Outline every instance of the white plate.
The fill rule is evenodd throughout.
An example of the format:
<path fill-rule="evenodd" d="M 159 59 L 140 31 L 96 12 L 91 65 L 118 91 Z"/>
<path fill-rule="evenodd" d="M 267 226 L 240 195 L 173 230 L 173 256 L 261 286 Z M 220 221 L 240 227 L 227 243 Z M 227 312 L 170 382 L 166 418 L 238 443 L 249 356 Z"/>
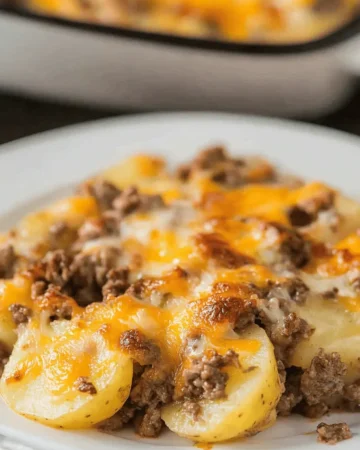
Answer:
<path fill-rule="evenodd" d="M 338 187 L 353 196 L 359 196 L 360 139 L 346 134 L 313 126 L 283 121 L 223 114 L 197 113 L 184 113 L 137 116 L 103 121 L 68 128 L 17 141 L 0 148 L 0 228 L 6 228 L 27 211 L 41 206 L 58 196 L 65 194 L 69 187 L 83 178 L 110 165 L 133 152 L 146 151 L 166 156 L 173 163 L 191 158 L 196 150 L 210 143 L 224 143 L 234 152 L 263 154 L 289 170 L 311 179 L 320 179 Z M 181 449 L 192 447 L 192 443 L 167 432 L 158 440 L 139 439 L 130 431 L 123 431 L 116 437 L 94 431 L 68 432 L 50 429 L 17 416 L 0 403 L 0 433 L 17 439 L 36 448 L 47 450 L 89 450 L 132 449 L 156 446 Z M 319 449 L 314 431 L 318 422 L 306 420 L 296 416 L 281 421 L 271 429 L 245 441 L 216 446 L 216 449 L 239 448 L 243 450 L 274 450 L 279 448 L 299 450 L 312 450 Z M 358 449 L 360 444 L 360 414 L 341 414 L 324 420 L 328 421 L 347 420 L 355 434 L 353 439 L 338 444 L 337 449 L 352 450 Z"/>

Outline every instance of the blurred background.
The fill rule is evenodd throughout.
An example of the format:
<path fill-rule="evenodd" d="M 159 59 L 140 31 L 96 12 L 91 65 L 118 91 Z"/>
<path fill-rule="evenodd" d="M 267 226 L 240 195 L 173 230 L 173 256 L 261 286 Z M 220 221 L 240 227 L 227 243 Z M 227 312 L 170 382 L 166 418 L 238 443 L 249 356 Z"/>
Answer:
<path fill-rule="evenodd" d="M 164 110 L 211 110 L 247 113 L 290 118 L 321 124 L 360 135 L 360 0 L 6 0 L 0 0 L 0 144 L 31 134 L 71 124 L 115 115 Z"/>

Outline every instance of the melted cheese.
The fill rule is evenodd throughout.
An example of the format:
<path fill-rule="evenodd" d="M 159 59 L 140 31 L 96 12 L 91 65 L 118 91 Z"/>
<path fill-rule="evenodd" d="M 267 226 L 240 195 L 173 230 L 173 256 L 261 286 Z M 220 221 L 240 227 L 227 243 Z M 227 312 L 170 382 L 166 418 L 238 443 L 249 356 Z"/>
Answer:
<path fill-rule="evenodd" d="M 78 0 L 23 0 L 25 5 L 38 11 L 74 19 L 141 28 L 152 31 L 229 39 L 233 40 L 263 42 L 292 42 L 309 40 L 324 34 L 340 26 L 355 14 L 356 0 L 348 0 L 339 6 L 332 9 L 316 12 L 317 0 L 294 0 L 287 2 L 276 0 L 270 2 L 266 0 L 151 0 L 146 8 L 127 8 L 125 3 L 114 0 L 104 0 L 100 2 L 90 2 L 84 6 Z"/>

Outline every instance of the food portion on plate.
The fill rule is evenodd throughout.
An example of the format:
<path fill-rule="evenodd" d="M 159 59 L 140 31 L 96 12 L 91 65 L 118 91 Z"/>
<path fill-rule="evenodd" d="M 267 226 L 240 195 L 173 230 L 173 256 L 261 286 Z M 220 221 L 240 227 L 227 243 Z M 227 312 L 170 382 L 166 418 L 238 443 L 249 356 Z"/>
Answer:
<path fill-rule="evenodd" d="M 0 237 L 0 361 L 2 374 L 0 388 L 2 398 L 14 412 L 46 425 L 63 429 L 96 428 L 110 433 L 131 425 L 140 436 L 157 437 L 165 426 L 179 435 L 200 442 L 217 442 L 250 436 L 272 426 L 278 417 L 295 413 L 318 419 L 331 410 L 356 411 L 360 403 L 360 234 L 360 205 L 322 182 L 306 182 L 283 173 L 261 157 L 233 157 L 220 145 L 201 151 L 193 161 L 171 170 L 161 158 L 138 154 L 81 184 L 73 195 L 25 218 L 13 229 Z M 318 425 L 319 441 L 332 443 L 352 436 L 347 424 Z"/>
<path fill-rule="evenodd" d="M 290 43 L 308 41 L 330 33 L 355 17 L 358 11 L 358 0 L 204 0 L 62 0 L 21 0 L 21 4 L 33 11 L 81 21 L 126 27 L 135 29 L 194 37 L 261 43 Z"/>

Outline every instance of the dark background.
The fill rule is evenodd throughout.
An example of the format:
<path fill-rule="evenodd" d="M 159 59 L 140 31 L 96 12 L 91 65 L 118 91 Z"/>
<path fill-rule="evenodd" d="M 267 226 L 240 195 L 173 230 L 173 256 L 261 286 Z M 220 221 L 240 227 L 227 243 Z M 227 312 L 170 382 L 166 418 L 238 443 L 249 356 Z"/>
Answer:
<path fill-rule="evenodd" d="M 23 98 L 23 97 L 0 92 L 0 144 L 39 132 L 67 125 L 128 113 L 130 111 L 98 110 L 85 107 L 64 105 L 54 102 L 47 102 L 36 100 Z M 360 82 L 355 94 L 352 98 L 341 110 L 312 122 L 319 124 L 360 135 Z"/>

